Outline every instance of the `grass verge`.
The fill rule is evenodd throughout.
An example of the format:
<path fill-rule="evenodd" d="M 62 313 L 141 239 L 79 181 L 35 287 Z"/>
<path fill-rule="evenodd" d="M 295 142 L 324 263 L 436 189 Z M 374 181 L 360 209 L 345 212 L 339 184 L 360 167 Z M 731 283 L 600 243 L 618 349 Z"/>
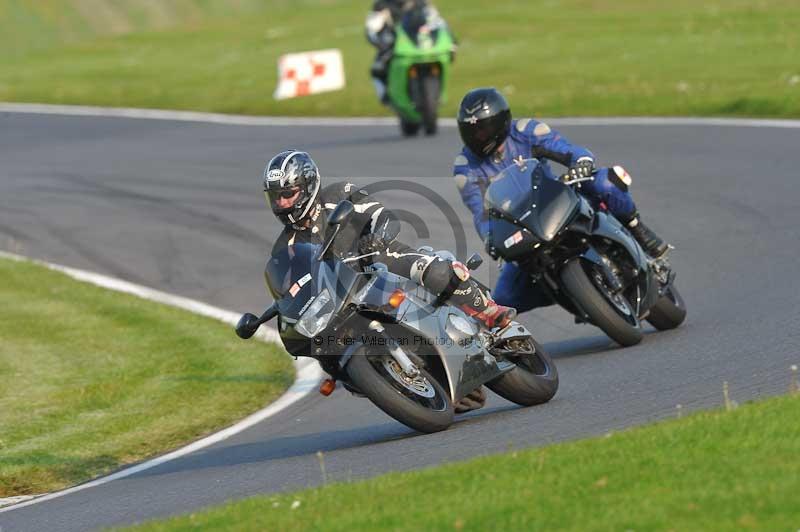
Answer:
<path fill-rule="evenodd" d="M 621 432 L 609 436 L 492 456 L 415 472 L 396 473 L 361 482 L 336 484 L 290 494 L 252 498 L 198 513 L 132 528 L 140 532 L 200 530 L 549 530 L 560 529 L 585 530 L 797 530 L 800 517 L 797 495 L 800 490 L 800 440 L 796 424 L 800 416 L 800 394 L 745 405 L 731 412 L 713 411 Z"/>
<path fill-rule="evenodd" d="M 293 381 L 292 361 L 277 348 L 258 342 L 239 342 L 228 325 L 183 311 L 77 281 L 33 263 L 0 259 L 0 462 L 0 497 L 40 493 L 65 487 L 174 448 L 235 422 L 280 395 Z"/>
<path fill-rule="evenodd" d="M 269 2 L 206 0 L 127 2 L 108 0 L 0 0 L 0 44 L 7 53 L 0 54 L 0 100 L 185 109 L 272 115 L 380 115 L 388 112 L 376 102 L 367 72 L 374 52 L 364 39 L 363 23 L 368 3 L 339 0 L 274 0 Z M 491 84 L 505 90 L 517 115 L 713 115 L 800 117 L 800 4 L 795 0 L 739 0 L 648 2 L 637 0 L 511 0 L 490 5 L 479 0 L 437 0 L 437 4 L 461 41 L 448 102 L 441 115 L 452 116 L 460 96 L 469 88 Z M 271 98 L 276 81 L 276 61 L 281 53 L 333 47 L 343 49 L 348 86 L 344 91 L 279 102 Z"/>

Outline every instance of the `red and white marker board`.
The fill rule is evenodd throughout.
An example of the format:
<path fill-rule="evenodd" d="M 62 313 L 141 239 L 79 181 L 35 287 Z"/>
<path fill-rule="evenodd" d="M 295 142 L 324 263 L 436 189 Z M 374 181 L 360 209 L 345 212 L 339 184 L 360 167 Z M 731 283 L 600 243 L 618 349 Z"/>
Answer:
<path fill-rule="evenodd" d="M 345 78 L 341 51 L 337 49 L 331 49 L 281 55 L 278 62 L 278 84 L 273 97 L 278 100 L 342 89 L 345 85 Z"/>

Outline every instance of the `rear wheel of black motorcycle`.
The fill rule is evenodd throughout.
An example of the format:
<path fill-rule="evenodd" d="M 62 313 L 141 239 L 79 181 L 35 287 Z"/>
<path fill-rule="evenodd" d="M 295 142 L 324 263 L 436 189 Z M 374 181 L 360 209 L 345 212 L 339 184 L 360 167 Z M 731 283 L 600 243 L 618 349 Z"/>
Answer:
<path fill-rule="evenodd" d="M 525 344 L 514 348 L 505 358 L 517 364 L 517 367 L 486 384 L 493 392 L 510 401 L 523 406 L 532 406 L 548 402 L 557 392 L 559 381 L 558 372 L 551 358 L 535 340 L 530 338 L 525 340 Z"/>
<path fill-rule="evenodd" d="M 421 100 L 419 103 L 419 111 L 422 117 L 423 128 L 426 135 L 434 135 L 437 131 L 438 106 L 440 93 L 440 80 L 437 76 L 431 75 L 427 75 L 420 80 L 421 92 Z"/>
<path fill-rule="evenodd" d="M 449 396 L 442 386 L 426 371 L 420 368 L 420 375 L 415 379 L 405 378 L 397 362 L 389 355 L 366 355 L 358 352 L 348 362 L 347 371 L 353 383 L 378 407 L 393 418 L 410 427 L 421 432 L 430 433 L 447 429 L 453 423 L 454 411 Z"/>
<path fill-rule="evenodd" d="M 661 296 L 654 306 L 652 306 L 646 320 L 659 330 L 667 330 L 676 328 L 685 320 L 686 314 L 686 308 L 683 300 L 676 287 L 672 285 L 667 290 L 665 294 Z"/>
<path fill-rule="evenodd" d="M 602 288 L 596 285 L 589 277 L 580 258 L 570 260 L 561 271 L 561 279 L 570 296 L 589 317 L 592 323 L 601 329 L 613 340 L 623 346 L 631 346 L 640 343 L 643 337 L 641 329 L 635 325 L 636 319 L 632 314 L 632 310 L 628 307 L 627 314 L 613 306 L 607 297 L 600 292 Z"/>

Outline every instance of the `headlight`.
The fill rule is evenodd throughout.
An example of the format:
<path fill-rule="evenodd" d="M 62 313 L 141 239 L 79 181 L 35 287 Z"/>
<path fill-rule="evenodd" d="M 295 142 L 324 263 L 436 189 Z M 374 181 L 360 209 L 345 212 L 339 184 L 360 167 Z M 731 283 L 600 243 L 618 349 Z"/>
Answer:
<path fill-rule="evenodd" d="M 296 330 L 305 336 L 311 338 L 320 333 L 329 323 L 334 311 L 334 306 L 331 301 L 330 293 L 327 289 L 323 289 L 314 301 L 304 313 L 295 325 Z"/>
<path fill-rule="evenodd" d="M 478 328 L 470 321 L 458 315 L 450 314 L 448 317 L 445 329 L 449 337 L 455 342 L 461 344 L 474 336 L 478 332 Z"/>

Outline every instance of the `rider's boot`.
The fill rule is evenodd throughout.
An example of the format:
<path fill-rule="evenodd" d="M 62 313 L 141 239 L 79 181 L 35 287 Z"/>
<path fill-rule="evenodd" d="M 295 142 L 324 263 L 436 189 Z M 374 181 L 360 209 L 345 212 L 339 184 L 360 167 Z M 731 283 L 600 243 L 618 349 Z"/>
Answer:
<path fill-rule="evenodd" d="M 507 326 L 516 316 L 516 309 L 500 305 L 493 301 L 489 295 L 481 289 L 473 279 L 467 279 L 453 293 L 450 302 L 478 321 L 488 329 Z"/>
<path fill-rule="evenodd" d="M 377 95 L 383 105 L 388 105 L 389 99 L 387 83 L 388 79 L 388 63 L 389 55 L 384 52 L 378 54 L 370 69 L 370 72 Z"/>
<path fill-rule="evenodd" d="M 635 213 L 627 220 L 626 225 L 631 233 L 647 254 L 654 258 L 658 258 L 664 255 L 669 248 L 668 244 L 653 231 L 641 221 L 638 213 Z"/>
<path fill-rule="evenodd" d="M 389 99 L 387 87 L 386 80 L 378 77 L 373 77 L 372 79 L 375 90 L 379 100 L 383 105 L 389 105 Z"/>

